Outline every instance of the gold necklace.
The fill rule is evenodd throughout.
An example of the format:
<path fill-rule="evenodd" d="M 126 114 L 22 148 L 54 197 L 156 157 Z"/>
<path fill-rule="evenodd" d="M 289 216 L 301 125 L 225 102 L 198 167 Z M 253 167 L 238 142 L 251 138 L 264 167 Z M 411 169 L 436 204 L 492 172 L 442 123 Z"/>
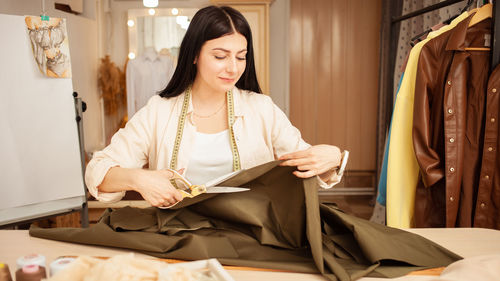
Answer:
<path fill-rule="evenodd" d="M 224 101 L 221 105 L 214 113 L 207 115 L 201 115 L 197 114 L 193 109 L 193 115 L 199 118 L 209 118 L 215 115 L 220 112 L 226 103 L 226 101 Z"/>

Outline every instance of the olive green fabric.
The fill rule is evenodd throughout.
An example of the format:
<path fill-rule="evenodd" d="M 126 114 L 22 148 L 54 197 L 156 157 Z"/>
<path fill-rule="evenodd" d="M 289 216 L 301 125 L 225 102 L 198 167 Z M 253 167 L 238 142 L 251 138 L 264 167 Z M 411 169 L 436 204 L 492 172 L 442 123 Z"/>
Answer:
<path fill-rule="evenodd" d="M 295 168 L 278 166 L 278 162 L 271 162 L 243 172 L 223 184 L 225 185 L 250 187 L 250 191 L 226 194 L 205 194 L 192 199 L 186 199 L 172 209 L 161 210 L 156 208 L 140 209 L 127 207 L 115 210 L 108 209 L 97 224 L 87 229 L 67 228 L 43 229 L 34 227 L 30 228 L 30 235 L 37 237 L 77 243 L 133 249 L 156 257 L 189 260 L 216 258 L 223 264 L 288 270 L 297 272 L 320 273 L 331 280 L 354 280 L 362 276 L 395 277 L 423 268 L 446 266 L 461 257 L 418 235 L 372 223 L 346 214 L 334 206 L 319 203 L 315 178 L 304 180 L 298 179 L 291 173 Z"/>

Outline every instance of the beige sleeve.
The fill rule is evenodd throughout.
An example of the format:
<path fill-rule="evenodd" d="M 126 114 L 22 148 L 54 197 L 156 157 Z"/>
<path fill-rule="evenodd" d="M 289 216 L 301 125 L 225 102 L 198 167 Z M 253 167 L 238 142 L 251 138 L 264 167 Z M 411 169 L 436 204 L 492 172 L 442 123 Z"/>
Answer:
<path fill-rule="evenodd" d="M 337 174 L 336 170 L 328 180 L 329 183 L 325 182 L 318 176 L 316 176 L 317 179 L 320 187 L 324 189 L 329 189 L 340 182 L 342 178 L 342 176 Z"/>
<path fill-rule="evenodd" d="M 268 98 L 273 107 L 273 123 L 272 134 L 275 157 L 278 158 L 285 154 L 309 148 L 311 145 L 307 143 L 302 139 L 300 131 L 295 127 L 291 123 L 283 111 Z M 318 175 L 316 177 L 321 188 L 328 189 L 339 183 L 341 181 L 342 175 L 338 175 L 335 171 L 327 182 L 322 181 Z"/>
<path fill-rule="evenodd" d="M 141 168 L 148 162 L 150 146 L 153 135 L 153 131 L 154 118 L 158 101 L 162 97 L 154 96 L 145 107 L 139 110 L 129 121 L 123 129 L 121 129 L 113 136 L 109 145 L 101 151 L 95 152 L 92 159 L 87 166 L 85 176 L 85 181 L 90 194 L 100 201 L 108 203 L 117 202 L 125 195 L 125 191 L 111 193 L 99 192 L 97 187 L 101 184 L 105 176 L 110 168 L 117 166 L 125 168 Z"/>
<path fill-rule="evenodd" d="M 276 105 L 272 101 L 268 96 L 268 102 L 272 103 L 272 130 L 271 134 L 275 158 L 278 158 L 285 154 L 297 151 L 306 149 L 311 146 L 302 139 L 300 131 L 295 127 L 291 123 L 283 111 Z"/>

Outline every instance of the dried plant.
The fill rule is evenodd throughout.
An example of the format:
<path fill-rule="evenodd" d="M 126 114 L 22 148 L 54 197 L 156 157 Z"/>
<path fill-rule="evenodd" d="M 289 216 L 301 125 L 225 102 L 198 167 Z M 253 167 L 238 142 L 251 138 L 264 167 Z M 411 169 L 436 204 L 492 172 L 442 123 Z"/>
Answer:
<path fill-rule="evenodd" d="M 113 115 L 117 113 L 117 110 L 120 104 L 122 105 L 126 104 L 125 76 L 124 72 L 117 67 L 114 63 L 110 61 L 109 55 L 107 55 L 101 59 L 101 64 L 99 68 L 98 79 L 98 85 L 101 91 L 101 96 L 104 100 L 105 114 L 108 115 Z"/>

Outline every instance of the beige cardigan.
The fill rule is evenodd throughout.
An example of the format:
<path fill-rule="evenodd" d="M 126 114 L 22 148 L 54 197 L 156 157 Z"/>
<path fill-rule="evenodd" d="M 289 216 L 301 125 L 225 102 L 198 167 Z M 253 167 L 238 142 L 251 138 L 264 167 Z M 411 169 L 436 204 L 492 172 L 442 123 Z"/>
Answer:
<path fill-rule="evenodd" d="M 169 99 L 158 96 L 154 96 L 148 101 L 147 105 L 138 111 L 129 121 L 124 128 L 119 130 L 112 138 L 110 145 L 101 151 L 95 153 L 86 170 L 85 180 L 90 193 L 98 200 L 104 202 L 117 202 L 124 196 L 125 192 L 108 193 L 98 192 L 97 188 L 110 168 L 116 166 L 127 168 L 141 168 L 147 164 L 153 170 L 169 168 L 171 156 L 177 130 L 177 126 L 185 93 Z M 235 120 L 233 127 L 242 169 L 250 168 L 266 162 L 274 160 L 287 153 L 305 149 L 310 146 L 301 137 L 299 130 L 292 125 L 284 113 L 274 104 L 269 96 L 233 88 Z M 190 122 L 186 121 L 178 156 L 177 169 L 189 169 L 188 161 L 196 130 L 195 126 Z M 318 178 L 321 187 L 329 188 L 339 182 L 341 178 L 335 172 L 326 184 Z M 189 101 L 188 116 L 193 110 L 192 101 Z"/>

